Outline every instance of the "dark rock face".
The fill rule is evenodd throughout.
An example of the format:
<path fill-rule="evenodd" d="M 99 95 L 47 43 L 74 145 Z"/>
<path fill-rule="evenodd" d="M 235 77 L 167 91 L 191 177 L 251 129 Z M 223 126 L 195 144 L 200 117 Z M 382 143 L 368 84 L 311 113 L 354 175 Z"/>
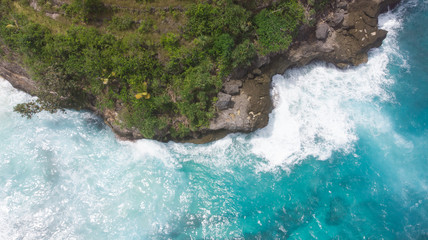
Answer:
<path fill-rule="evenodd" d="M 223 85 L 225 94 L 226 93 L 232 95 L 238 95 L 242 86 L 242 84 L 243 84 L 241 80 L 232 80 L 227 82 L 226 81 Z"/>
<path fill-rule="evenodd" d="M 289 65 L 300 66 L 304 65 L 314 60 L 321 60 L 332 63 L 341 68 L 349 66 L 355 66 L 367 61 L 367 51 L 372 48 L 379 47 L 386 35 L 386 31 L 382 30 L 377 27 L 381 4 L 373 0 L 361 0 L 349 2 L 341 1 L 337 4 L 346 3 L 347 9 L 338 9 L 334 10 L 326 17 L 330 32 L 326 39 L 322 39 L 325 35 L 326 23 L 317 24 L 316 39 L 324 41 L 311 41 L 309 36 L 309 41 L 301 42 L 293 47 L 284 58 L 290 61 Z M 287 68 L 277 68 L 281 70 Z"/>
<path fill-rule="evenodd" d="M 29 77 L 26 73 L 26 72 L 20 64 L 12 62 L 6 61 L 2 61 L 0 58 L 0 76 L 7 80 L 11 83 L 13 87 L 33 95 L 36 93 L 37 89 L 35 82 L 31 79 Z"/>
<path fill-rule="evenodd" d="M 9 81 L 13 87 L 33 95 L 37 92 L 37 86 L 33 80 L 29 76 L 26 70 L 22 67 L 23 65 L 18 59 L 20 58 L 13 53 L 5 46 L 0 39 L 0 45 L 2 52 L 5 52 L 4 56 L 0 55 L 0 76 Z"/>
<path fill-rule="evenodd" d="M 218 95 L 218 101 L 216 102 L 216 106 L 218 110 L 223 110 L 227 109 L 232 105 L 231 98 L 232 97 L 231 95 L 220 92 Z"/>
<path fill-rule="evenodd" d="M 378 2 L 380 1 L 379 6 L 380 13 L 384 13 L 385 12 L 389 10 L 387 9 L 391 9 L 398 5 L 400 2 L 400 0 L 383 0 L 378 0 Z"/>
<path fill-rule="evenodd" d="M 259 68 L 257 68 L 253 70 L 252 73 L 254 76 L 259 76 L 263 73 L 262 72 Z"/>
<path fill-rule="evenodd" d="M 343 22 L 344 18 L 345 12 L 346 11 L 343 10 L 339 11 L 335 13 L 334 14 L 329 20 L 329 22 L 332 27 L 336 27 L 341 26 L 339 25 Z"/>

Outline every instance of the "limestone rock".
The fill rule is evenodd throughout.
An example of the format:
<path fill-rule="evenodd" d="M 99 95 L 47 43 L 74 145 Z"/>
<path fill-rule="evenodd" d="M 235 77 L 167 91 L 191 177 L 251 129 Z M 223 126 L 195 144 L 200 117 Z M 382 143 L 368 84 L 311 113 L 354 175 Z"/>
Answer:
<path fill-rule="evenodd" d="M 330 21 L 332 26 L 334 27 L 338 26 L 343 22 L 344 18 L 344 12 L 342 11 L 338 11 L 340 12 L 336 12 L 333 16 Z"/>
<path fill-rule="evenodd" d="M 235 95 L 239 94 L 240 88 L 241 86 L 242 88 L 242 81 L 238 80 L 230 80 L 232 81 L 225 82 L 224 85 L 224 92 L 231 95 Z"/>
<path fill-rule="evenodd" d="M 344 17 L 344 19 L 342 23 L 343 30 L 344 29 L 350 29 L 355 27 L 355 19 L 350 14 L 346 14 Z"/>
<path fill-rule="evenodd" d="M 257 68 L 258 69 L 254 69 L 252 72 L 253 75 L 255 76 L 259 76 L 263 73 L 262 72 L 261 70 Z"/>
<path fill-rule="evenodd" d="M 231 97 L 232 97 L 231 95 L 220 92 L 218 95 L 218 100 L 215 105 L 216 106 L 218 110 L 223 110 L 227 109 L 232 106 Z"/>
<path fill-rule="evenodd" d="M 337 6 L 337 7 L 341 9 L 345 9 L 345 11 L 348 7 L 348 4 L 345 2 L 339 2 Z"/>
<path fill-rule="evenodd" d="M 329 28 L 328 24 L 324 23 L 319 23 L 321 24 L 318 24 L 316 31 L 316 38 L 319 40 L 325 40 L 327 37 L 329 32 Z"/>

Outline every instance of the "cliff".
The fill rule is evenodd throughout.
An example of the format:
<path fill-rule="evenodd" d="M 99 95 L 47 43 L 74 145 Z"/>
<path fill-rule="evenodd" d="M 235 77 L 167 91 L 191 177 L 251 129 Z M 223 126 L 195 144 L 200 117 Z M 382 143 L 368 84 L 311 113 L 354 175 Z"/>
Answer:
<path fill-rule="evenodd" d="M 358 65 L 367 62 L 367 53 L 371 48 L 379 47 L 388 32 L 377 27 L 379 14 L 398 4 L 399 0 L 369 0 L 349 1 L 343 0 L 334 2 L 317 20 L 313 27 L 305 25 L 300 29 L 299 34 L 289 49 L 264 56 L 258 56 L 250 67 L 235 69 L 223 83 L 222 89 L 218 95 L 218 100 L 216 104 L 216 115 L 210 122 L 208 127 L 204 127 L 194 132 L 188 137 L 174 140 L 198 143 L 204 143 L 218 139 L 232 132 L 250 132 L 263 127 L 267 125 L 272 107 L 272 101 L 270 97 L 271 80 L 273 75 L 284 73 L 288 68 L 302 66 L 316 60 L 324 61 L 335 64 L 338 68 L 345 68 Z M 13 86 L 34 95 L 38 87 L 31 79 L 17 56 L 1 43 L 4 56 L 0 60 L 0 75 L 11 82 Z M 122 109 L 120 105 L 114 108 L 100 110 L 94 105 L 88 105 L 87 107 L 101 116 L 120 138 L 129 140 L 138 139 L 143 137 L 137 128 L 128 128 L 123 126 L 119 113 Z M 171 137 L 165 138 L 165 132 L 157 132 L 154 138 L 161 140 L 170 140 Z"/>
<path fill-rule="evenodd" d="M 272 100 L 270 96 L 271 79 L 276 74 L 282 74 L 289 68 L 303 66 L 313 61 L 318 60 L 334 64 L 339 68 L 345 68 L 359 65 L 367 62 L 368 58 L 367 52 L 372 48 L 380 47 L 388 32 L 378 28 L 378 15 L 396 6 L 401 1 L 397 0 L 357 0 L 351 1 L 336 1 L 318 22 L 314 28 L 302 29 L 298 39 L 287 52 L 274 54 L 270 56 L 259 58 L 251 70 L 246 72 L 245 77 L 229 80 L 224 83 L 223 91 L 219 94 L 220 98 L 231 103 L 221 103 L 232 107 L 218 112 L 218 116 L 210 122 L 210 127 L 206 131 L 202 140 L 190 140 L 199 143 L 220 138 L 229 132 L 250 132 L 266 126 L 269 120 L 269 114 L 272 109 Z"/>

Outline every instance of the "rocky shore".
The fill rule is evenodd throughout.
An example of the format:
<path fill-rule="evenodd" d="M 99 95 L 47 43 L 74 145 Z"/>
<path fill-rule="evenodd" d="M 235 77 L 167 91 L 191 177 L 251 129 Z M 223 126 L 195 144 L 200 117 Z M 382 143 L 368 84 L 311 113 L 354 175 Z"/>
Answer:
<path fill-rule="evenodd" d="M 224 82 L 222 91 L 218 94 L 217 109 L 217 115 L 210 123 L 209 127 L 193 133 L 192 138 L 184 139 L 185 142 L 204 143 L 216 140 L 232 132 L 250 132 L 266 126 L 269 120 L 269 114 L 273 108 L 270 93 L 272 75 L 283 74 L 288 68 L 302 66 L 316 60 L 324 61 L 335 65 L 340 68 L 345 68 L 358 65 L 367 62 L 367 52 L 372 48 L 379 47 L 388 32 L 377 27 L 379 14 L 398 4 L 400 0 L 338 0 L 332 4 L 328 11 L 318 20 L 314 27 L 303 26 L 297 39 L 289 50 L 272 55 L 258 58 L 250 68 L 237 70 Z M 0 75 L 7 80 L 16 88 L 31 94 L 36 93 L 37 87 L 17 58 L 0 42 L 5 57 L 0 58 Z M 130 140 L 143 138 L 137 129 L 129 129 L 120 127 L 117 111 L 109 110 L 100 113 L 93 105 L 87 107 L 105 119 L 106 124 L 110 126 L 119 138 Z"/>
<path fill-rule="evenodd" d="M 270 95 L 271 79 L 276 74 L 283 74 L 288 68 L 303 66 L 315 60 L 323 61 L 334 64 L 339 68 L 346 68 L 368 62 L 367 52 L 372 48 L 380 47 L 388 32 L 378 28 L 378 15 L 396 6 L 401 1 L 397 0 L 337 0 L 313 28 L 303 28 L 297 40 L 287 52 L 259 58 L 250 70 L 246 72 L 244 77 L 239 76 L 231 79 L 224 84 L 223 92 L 219 93 L 219 106 L 218 116 L 212 120 L 209 128 L 206 132 L 204 141 L 190 140 L 194 142 L 205 142 L 205 139 L 212 140 L 224 137 L 224 132 L 250 132 L 266 126 L 269 120 L 269 114 L 273 107 Z M 222 106 L 230 106 L 225 110 Z"/>

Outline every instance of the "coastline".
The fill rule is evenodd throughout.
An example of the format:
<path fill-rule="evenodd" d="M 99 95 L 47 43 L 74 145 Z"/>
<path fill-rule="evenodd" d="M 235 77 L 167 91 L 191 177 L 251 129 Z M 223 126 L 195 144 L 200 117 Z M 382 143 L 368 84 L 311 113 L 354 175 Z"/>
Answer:
<path fill-rule="evenodd" d="M 269 114 L 273 108 L 270 93 L 272 76 L 276 74 L 283 74 L 288 68 L 303 66 L 317 60 L 331 63 L 340 68 L 345 68 L 358 65 L 367 62 L 367 52 L 372 48 L 379 47 L 388 32 L 377 28 L 379 14 L 397 5 L 400 0 L 375 0 L 349 1 L 343 0 L 335 2 L 313 27 L 308 27 L 301 29 L 300 34 L 289 50 L 264 57 L 259 57 L 248 69 L 237 69 L 223 84 L 223 89 L 219 96 L 219 100 L 217 104 L 222 103 L 225 107 L 218 107 L 217 116 L 211 121 L 210 126 L 193 133 L 191 138 L 182 139 L 167 139 L 180 142 L 205 143 L 220 139 L 229 133 L 240 132 L 251 132 L 266 126 L 269 120 Z M 16 88 L 34 95 L 37 90 L 36 84 L 32 81 L 20 62 L 12 53 L 8 59 L 0 59 L 0 75 L 7 80 Z M 120 127 L 120 120 L 116 111 L 108 110 L 100 113 L 95 106 L 88 106 L 89 109 L 102 117 L 106 123 L 120 139 L 129 140 L 141 139 L 142 136 L 137 129 L 129 129 Z M 8 49 L 2 49 L 6 54 Z"/>
<path fill-rule="evenodd" d="M 344 69 L 366 63 L 368 59 L 367 53 L 370 49 L 380 47 L 388 32 L 378 28 L 378 16 L 399 4 L 400 0 L 374 0 L 350 1 L 342 0 L 335 3 L 323 17 L 319 19 L 315 27 L 303 30 L 288 51 L 270 56 L 259 58 L 253 66 L 239 76 L 231 79 L 224 84 L 239 82 L 243 83 L 238 94 L 230 97 L 234 107 L 218 112 L 218 117 L 211 121 L 210 127 L 204 135 L 205 138 L 217 140 L 225 136 L 224 131 L 229 133 L 240 132 L 251 132 L 266 126 L 269 120 L 269 115 L 273 108 L 272 100 L 270 94 L 272 76 L 279 74 L 283 74 L 287 69 L 304 66 L 314 61 L 322 61 L 333 64 L 337 67 Z M 202 139 L 190 139 L 186 142 L 205 143 Z M 223 130 L 219 135 L 218 130 Z"/>

